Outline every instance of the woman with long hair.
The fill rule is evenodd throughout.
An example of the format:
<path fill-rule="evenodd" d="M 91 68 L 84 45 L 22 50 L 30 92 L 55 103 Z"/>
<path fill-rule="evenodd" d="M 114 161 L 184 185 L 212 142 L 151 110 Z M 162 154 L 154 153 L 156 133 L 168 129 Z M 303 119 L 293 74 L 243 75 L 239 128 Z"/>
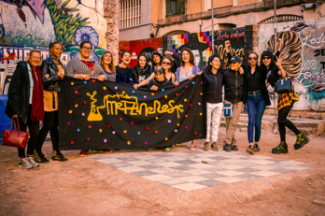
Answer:
<path fill-rule="evenodd" d="M 59 59 L 63 51 L 62 46 L 59 42 L 52 42 L 49 46 L 50 54 L 49 58 L 43 61 L 41 68 L 44 88 L 44 108 L 45 114 L 43 127 L 42 127 L 34 155 L 34 159 L 39 163 L 45 163 L 49 161 L 42 152 L 42 147 L 49 130 L 51 136 L 53 153 L 51 159 L 63 162 L 69 160 L 63 156 L 59 149 L 59 126 L 58 103 L 58 92 L 60 91 L 60 87 L 58 81 L 64 78 L 65 72 L 63 65 Z"/>
<path fill-rule="evenodd" d="M 99 62 L 107 76 L 106 81 L 116 82 L 116 69 L 114 65 L 113 58 L 113 56 L 111 52 L 109 51 L 105 51 L 102 55 L 99 61 Z"/>
<path fill-rule="evenodd" d="M 146 79 L 150 76 L 152 71 L 147 59 L 146 55 L 143 53 L 141 53 L 138 57 L 137 61 L 137 65 L 132 68 L 133 73 L 132 74 L 133 82 L 134 84 L 138 84 L 145 80 Z"/>
<path fill-rule="evenodd" d="M 222 66 L 220 57 L 215 54 L 210 57 L 209 56 L 208 65 L 202 75 L 203 77 L 203 81 L 206 87 L 205 96 L 206 96 L 207 118 L 207 125 L 206 138 L 203 150 L 208 152 L 210 143 L 211 124 L 212 124 L 211 149 L 217 151 L 218 151 L 217 142 L 218 138 L 218 134 L 220 123 L 220 119 L 222 114 L 223 108 L 222 92 L 223 80 L 223 73 L 224 71 Z"/>
<path fill-rule="evenodd" d="M 31 168 L 40 166 L 33 158 L 33 154 L 39 137 L 39 122 L 44 120 L 43 88 L 42 75 L 40 67 L 41 61 L 41 51 L 34 49 L 29 53 L 27 62 L 23 61 L 19 62 L 14 73 L 9 87 L 8 100 L 5 112 L 10 118 L 18 118 L 21 131 L 26 131 L 28 126 L 30 137 L 27 146 L 27 157 L 26 157 L 24 148 L 18 148 L 18 155 L 20 158 L 20 162 L 19 166 L 23 168 Z"/>
<path fill-rule="evenodd" d="M 183 48 L 181 52 L 181 66 L 177 68 L 176 73 L 175 81 L 175 85 L 179 85 L 179 83 L 183 81 L 188 79 L 190 80 L 193 78 L 197 75 L 201 73 L 199 67 L 195 65 L 195 61 L 194 63 L 195 58 L 194 55 L 190 49 L 187 48 Z M 190 150 L 195 151 L 196 149 L 196 144 L 195 140 L 192 140 Z"/>
<path fill-rule="evenodd" d="M 293 123 L 288 119 L 288 115 L 293 106 L 296 101 L 299 101 L 299 96 L 294 90 L 289 92 L 280 94 L 278 93 L 277 107 L 278 111 L 278 126 L 280 137 L 280 144 L 272 149 L 272 153 L 275 154 L 288 153 L 288 149 L 286 141 L 286 127 L 293 131 L 297 137 L 296 143 L 294 144 L 294 148 L 297 150 L 301 148 L 309 142 L 308 137 L 299 131 Z M 267 73 L 267 80 L 270 85 L 274 88 L 276 82 L 281 78 L 284 79 L 287 77 L 285 71 L 282 66 L 282 58 L 280 57 L 280 53 L 282 49 L 282 39 L 278 39 L 278 51 L 276 55 L 276 60 L 273 55 L 270 51 L 264 51 L 261 56 L 261 66 L 265 73 Z"/>

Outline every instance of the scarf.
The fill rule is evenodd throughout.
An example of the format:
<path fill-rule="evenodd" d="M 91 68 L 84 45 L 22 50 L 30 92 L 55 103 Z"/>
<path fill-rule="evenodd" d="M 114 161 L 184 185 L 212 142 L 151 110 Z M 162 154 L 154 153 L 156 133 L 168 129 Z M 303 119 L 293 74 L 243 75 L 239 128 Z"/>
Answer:
<path fill-rule="evenodd" d="M 94 77 L 94 73 L 93 70 L 95 62 L 93 61 L 81 61 L 87 66 L 88 66 L 91 72 L 91 77 Z"/>
<path fill-rule="evenodd" d="M 32 105 L 31 116 L 31 120 L 32 122 L 36 122 L 43 121 L 44 119 L 44 111 L 43 92 L 43 85 L 41 72 L 40 67 L 37 67 L 36 70 L 28 63 L 30 66 L 33 80 L 34 84 L 33 88 Z"/>
<path fill-rule="evenodd" d="M 147 76 L 149 68 L 150 67 L 145 66 L 142 70 L 139 66 L 136 68 L 136 72 L 138 76 Z"/>

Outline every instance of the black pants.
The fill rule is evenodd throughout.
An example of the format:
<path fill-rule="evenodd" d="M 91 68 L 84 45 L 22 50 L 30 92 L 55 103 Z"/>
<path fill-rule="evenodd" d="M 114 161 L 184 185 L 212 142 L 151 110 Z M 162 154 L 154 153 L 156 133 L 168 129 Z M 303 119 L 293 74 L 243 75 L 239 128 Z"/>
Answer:
<path fill-rule="evenodd" d="M 49 130 L 50 132 L 52 142 L 52 146 L 53 150 L 58 150 L 59 148 L 59 142 L 58 119 L 58 111 L 53 111 L 51 112 L 45 112 L 44 121 L 44 123 L 40 133 L 36 148 L 36 151 L 40 153 L 42 149 L 42 147 L 48 133 Z"/>
<path fill-rule="evenodd" d="M 289 106 L 283 108 L 278 111 L 278 125 L 280 136 L 281 142 L 286 142 L 286 128 L 284 127 L 288 127 L 291 130 L 297 135 L 301 133 L 300 132 L 296 127 L 291 121 L 287 119 L 289 113 L 293 105 L 293 104 Z"/>
<path fill-rule="evenodd" d="M 31 111 L 32 107 L 30 104 L 29 109 L 29 111 L 27 120 L 27 124 L 23 123 L 24 122 L 19 121 L 20 129 L 22 131 L 26 131 L 28 125 L 30 136 L 30 137 L 27 144 L 27 154 L 28 156 L 32 156 L 36 147 L 38 141 L 39 135 L 39 122 L 32 122 L 31 119 Z M 25 156 L 25 149 L 21 148 L 18 148 L 18 156 L 22 158 L 26 157 Z"/>

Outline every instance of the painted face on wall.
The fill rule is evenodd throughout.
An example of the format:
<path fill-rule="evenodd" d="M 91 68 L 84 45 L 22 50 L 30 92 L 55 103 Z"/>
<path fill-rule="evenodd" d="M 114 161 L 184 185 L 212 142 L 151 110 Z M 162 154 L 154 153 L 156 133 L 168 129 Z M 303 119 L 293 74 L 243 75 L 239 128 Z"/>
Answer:
<path fill-rule="evenodd" d="M 139 64 L 140 68 L 144 68 L 146 64 L 146 58 L 144 56 L 140 56 L 139 60 Z"/>
<path fill-rule="evenodd" d="M 192 50 L 194 56 L 195 62 L 194 61 L 195 65 L 198 65 L 201 59 L 199 50 Z"/>

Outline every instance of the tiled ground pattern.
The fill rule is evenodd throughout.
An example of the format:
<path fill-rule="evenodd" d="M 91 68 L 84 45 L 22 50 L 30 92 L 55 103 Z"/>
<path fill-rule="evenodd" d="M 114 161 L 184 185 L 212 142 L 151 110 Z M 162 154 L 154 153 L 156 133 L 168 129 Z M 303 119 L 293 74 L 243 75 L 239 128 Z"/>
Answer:
<path fill-rule="evenodd" d="M 176 188 L 187 191 L 247 180 L 271 176 L 289 172 L 307 169 L 314 167 L 314 165 L 304 164 L 305 163 L 290 160 L 280 159 L 257 155 L 249 155 L 244 152 L 235 152 L 213 151 L 205 152 L 199 149 L 196 151 L 190 152 L 164 152 L 162 151 L 130 153 L 120 153 L 89 156 L 98 161 L 133 175 L 154 181 Z"/>

